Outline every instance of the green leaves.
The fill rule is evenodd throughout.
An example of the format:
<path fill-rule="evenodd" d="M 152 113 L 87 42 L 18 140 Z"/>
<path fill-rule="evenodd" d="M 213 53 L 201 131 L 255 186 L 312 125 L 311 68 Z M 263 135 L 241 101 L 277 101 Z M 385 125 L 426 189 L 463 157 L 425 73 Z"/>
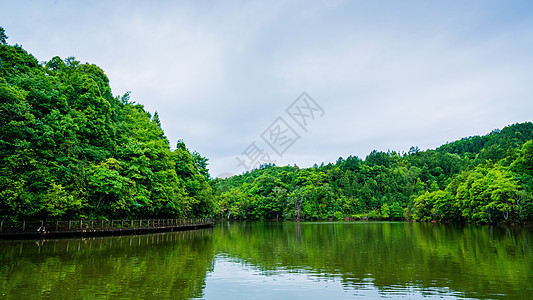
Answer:
<path fill-rule="evenodd" d="M 5 44 L 3 45 L 7 44 L 7 42 L 8 36 L 7 36 L 3 27 L 0 27 L 0 44 Z"/>
<path fill-rule="evenodd" d="M 42 65 L 19 46 L 0 45 L 0 171 L 0 218 L 66 218 L 86 216 L 95 218 L 104 217 L 195 217 L 211 215 L 214 208 L 212 190 L 207 181 L 209 177 L 206 159 L 196 152 L 191 153 L 184 145 L 173 153 L 169 148 L 169 142 L 162 129 L 157 112 L 153 118 L 141 106 L 129 100 L 129 93 L 120 98 L 112 96 L 109 81 L 103 70 L 93 64 L 81 64 L 72 57 L 63 60 L 57 57 Z"/>
<path fill-rule="evenodd" d="M 510 126 L 486 136 L 468 138 L 442 146 L 435 150 L 420 151 L 414 148 L 407 154 L 372 151 L 364 161 L 351 156 L 347 159 L 339 158 L 335 164 L 315 164 L 313 168 L 302 169 L 295 167 L 274 167 L 262 168 L 223 180 L 217 179 L 212 181 L 222 218 L 277 219 L 280 211 L 285 219 L 330 220 L 343 218 L 390 219 L 399 220 L 410 218 L 419 221 L 445 221 L 483 223 L 518 222 L 533 216 L 531 195 L 533 184 L 533 141 L 524 142 L 532 138 L 533 123 L 525 123 Z"/>
<path fill-rule="evenodd" d="M 468 221 L 479 223 L 491 223 L 505 221 L 518 221 L 517 208 L 515 204 L 514 195 L 517 193 L 519 186 L 517 182 L 507 170 L 500 166 L 494 168 L 488 169 L 484 167 L 479 167 L 473 172 L 468 175 L 465 182 L 459 185 L 456 197 L 463 216 Z"/>
<path fill-rule="evenodd" d="M 52 183 L 50 187 L 47 191 L 43 196 L 40 205 L 43 209 L 42 213 L 51 217 L 76 218 L 80 216 L 81 209 L 83 208 L 83 204 L 81 199 L 77 197 L 65 190 L 65 188 L 58 184 Z"/>

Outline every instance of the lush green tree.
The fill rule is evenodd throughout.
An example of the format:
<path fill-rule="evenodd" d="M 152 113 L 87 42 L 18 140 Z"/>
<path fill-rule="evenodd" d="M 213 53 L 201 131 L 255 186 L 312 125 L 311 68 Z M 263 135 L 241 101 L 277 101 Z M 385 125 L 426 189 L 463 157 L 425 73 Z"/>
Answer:
<path fill-rule="evenodd" d="M 351 156 L 346 159 L 340 158 L 333 164 L 316 164 L 311 168 L 265 166 L 244 174 L 226 179 L 216 179 L 211 182 L 221 210 L 220 217 L 259 219 L 277 219 L 280 211 L 284 219 L 299 219 L 318 220 L 350 218 L 355 219 L 390 219 L 399 220 L 410 218 L 420 221 L 442 221 L 487 223 L 523 221 L 533 216 L 531 201 L 533 178 L 533 158 L 532 123 L 510 125 L 500 131 L 495 131 L 486 136 L 472 137 L 444 145 L 434 150 L 422 151 L 414 147 L 406 154 L 374 151 L 364 160 Z"/>
<path fill-rule="evenodd" d="M 142 106 L 129 100 L 129 93 L 121 97 L 113 97 L 109 81 L 103 70 L 92 64 L 82 64 L 71 57 L 63 60 L 57 56 L 42 64 L 19 46 L 10 46 L 0 42 L 0 189 L 0 218 L 48 218 L 187 217 L 212 215 L 214 200 L 212 190 L 208 183 L 207 159 L 196 152 L 192 154 L 185 146 L 173 152 L 163 132 L 157 111 L 153 117 Z"/>
<path fill-rule="evenodd" d="M 193 151 L 191 155 L 192 155 L 194 163 L 195 163 L 198 170 L 201 175 L 205 177 L 206 181 L 210 179 L 210 176 L 208 168 L 208 158 L 201 156 L 197 151 Z"/>
<path fill-rule="evenodd" d="M 518 208 L 516 204 L 515 196 L 519 188 L 518 182 L 512 176 L 512 174 L 499 165 L 493 168 L 488 168 L 484 166 L 480 166 L 468 175 L 465 182 L 461 183 L 458 187 L 456 197 L 457 203 L 458 201 L 463 216 L 466 220 L 481 223 L 491 223 L 505 221 L 515 221 L 519 219 Z"/>
<path fill-rule="evenodd" d="M 391 219 L 396 220 L 400 220 L 404 219 L 404 210 L 399 202 L 394 202 L 391 207 L 390 210 L 390 215 Z"/>
<path fill-rule="evenodd" d="M 0 44 L 5 44 L 3 45 L 7 44 L 7 42 L 8 36 L 7 36 L 3 27 L 0 27 Z"/>

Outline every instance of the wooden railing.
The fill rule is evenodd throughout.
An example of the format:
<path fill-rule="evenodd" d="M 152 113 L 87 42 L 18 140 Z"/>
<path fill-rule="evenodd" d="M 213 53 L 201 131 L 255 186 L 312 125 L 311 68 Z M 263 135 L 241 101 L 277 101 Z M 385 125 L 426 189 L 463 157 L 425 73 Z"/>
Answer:
<path fill-rule="evenodd" d="M 61 232 L 84 231 L 111 231 L 116 230 L 139 229 L 175 228 L 211 225 L 215 223 L 212 218 L 196 218 L 194 219 L 160 219 L 112 220 L 74 220 L 62 221 L 58 220 L 22 221 L 16 221 L 16 222 L 5 220 L 0 221 L 0 233 L 15 232 Z"/>

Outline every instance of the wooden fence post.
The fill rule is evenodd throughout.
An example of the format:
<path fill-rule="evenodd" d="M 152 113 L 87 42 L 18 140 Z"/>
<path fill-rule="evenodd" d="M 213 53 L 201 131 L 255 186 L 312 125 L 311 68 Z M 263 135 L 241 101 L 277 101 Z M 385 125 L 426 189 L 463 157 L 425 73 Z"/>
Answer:
<path fill-rule="evenodd" d="M 23 227 L 22 231 L 25 231 L 25 219 L 23 222 Z"/>

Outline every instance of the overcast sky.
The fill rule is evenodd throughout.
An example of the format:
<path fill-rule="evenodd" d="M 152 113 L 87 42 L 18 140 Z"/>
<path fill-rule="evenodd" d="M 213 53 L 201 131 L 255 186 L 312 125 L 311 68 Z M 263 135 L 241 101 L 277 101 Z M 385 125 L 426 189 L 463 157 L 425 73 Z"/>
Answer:
<path fill-rule="evenodd" d="M 55 56 L 70 57 L 100 66 L 110 79 L 110 84 L 115 96 L 131 90 L 131 99 L 144 105 L 151 113 L 158 112 L 166 135 L 174 147 L 178 139 L 184 139 L 188 147 L 208 157 L 212 176 L 228 173 L 240 174 L 247 168 L 238 162 L 267 156 L 278 165 L 296 164 L 305 167 L 353 155 L 363 158 L 373 150 L 407 152 L 411 146 L 429 149 L 467 136 L 487 134 L 494 129 L 533 119 L 533 1 L 521 1 L 205 1 L 0 1 L 0 26 L 5 28 L 10 44 L 20 44 L 42 62 Z M 291 117 L 298 107 L 302 114 Z M 304 98 L 296 99 L 305 91 Z"/>

